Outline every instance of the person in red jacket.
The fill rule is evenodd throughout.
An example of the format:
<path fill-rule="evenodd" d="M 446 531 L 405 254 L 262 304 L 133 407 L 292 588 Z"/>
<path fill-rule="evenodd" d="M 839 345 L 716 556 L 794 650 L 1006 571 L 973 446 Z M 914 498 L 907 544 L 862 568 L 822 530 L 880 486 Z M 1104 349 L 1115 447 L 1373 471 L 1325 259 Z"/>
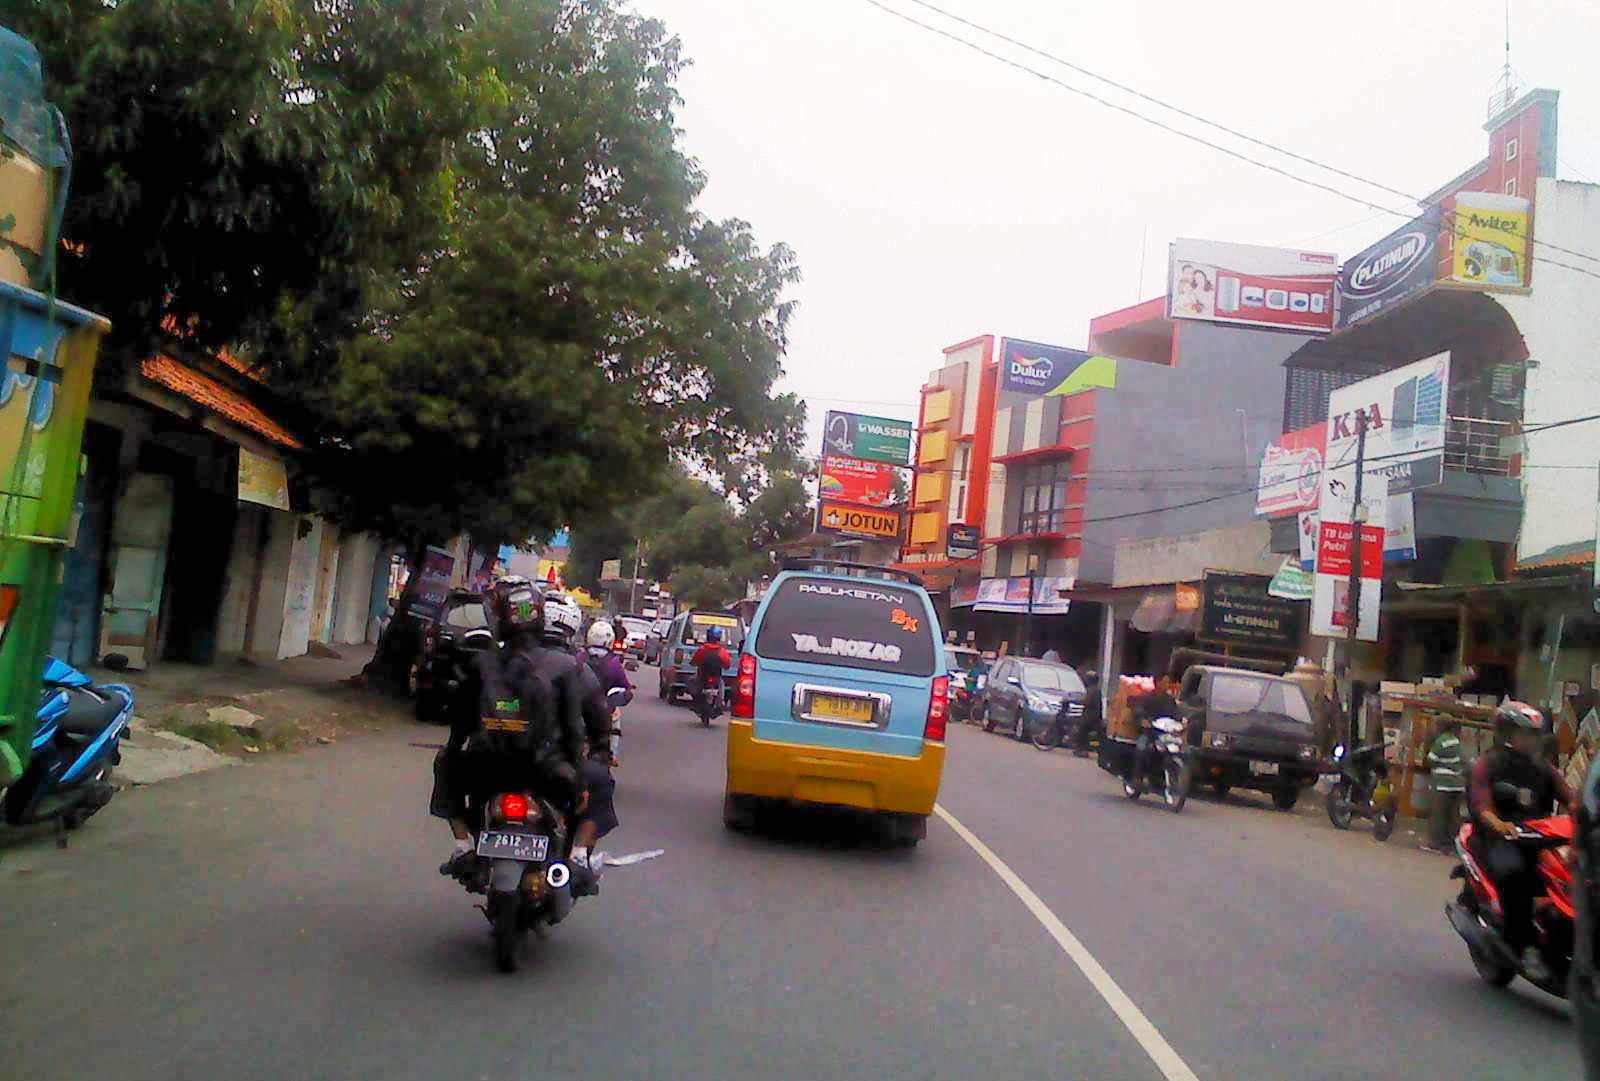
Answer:
<path fill-rule="evenodd" d="M 720 627 L 712 626 L 706 630 L 705 641 L 698 647 L 691 660 L 696 680 L 696 701 L 704 690 L 714 688 L 720 690 L 724 672 L 732 665 L 731 657 L 722 643 L 722 632 Z"/>

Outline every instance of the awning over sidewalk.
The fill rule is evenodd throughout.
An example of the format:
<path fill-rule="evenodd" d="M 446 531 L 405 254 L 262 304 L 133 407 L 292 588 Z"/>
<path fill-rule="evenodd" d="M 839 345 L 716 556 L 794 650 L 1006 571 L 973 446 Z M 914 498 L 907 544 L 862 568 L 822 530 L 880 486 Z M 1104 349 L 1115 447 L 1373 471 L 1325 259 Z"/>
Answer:
<path fill-rule="evenodd" d="M 1199 627 L 1199 607 L 1188 607 L 1182 604 L 1176 587 L 1146 591 L 1130 621 L 1132 628 L 1144 633 L 1177 635 L 1192 633 Z"/>

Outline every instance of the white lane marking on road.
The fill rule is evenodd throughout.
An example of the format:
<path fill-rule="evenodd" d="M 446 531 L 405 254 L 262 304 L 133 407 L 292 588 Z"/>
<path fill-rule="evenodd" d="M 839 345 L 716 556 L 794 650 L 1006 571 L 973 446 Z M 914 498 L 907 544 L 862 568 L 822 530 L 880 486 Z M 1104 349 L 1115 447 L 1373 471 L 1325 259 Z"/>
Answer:
<path fill-rule="evenodd" d="M 1149 1056 L 1168 1081 L 1198 1081 L 1197 1076 L 1082 943 L 1024 881 L 981 840 L 941 805 L 935 804 L 934 812 L 958 834 L 1016 895 L 1056 941 Z"/>

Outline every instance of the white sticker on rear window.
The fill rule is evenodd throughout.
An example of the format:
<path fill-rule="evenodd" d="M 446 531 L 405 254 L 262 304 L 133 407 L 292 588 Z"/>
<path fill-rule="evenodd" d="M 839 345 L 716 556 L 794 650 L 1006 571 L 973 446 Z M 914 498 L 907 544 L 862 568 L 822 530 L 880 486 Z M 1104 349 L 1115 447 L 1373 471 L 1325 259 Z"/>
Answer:
<path fill-rule="evenodd" d="M 792 634 L 796 652 L 896 663 L 901 659 L 902 651 L 900 646 L 885 643 L 833 637 L 823 641 L 813 634 Z"/>
<path fill-rule="evenodd" d="M 800 593 L 809 593 L 834 597 L 847 597 L 855 599 L 873 601 L 896 606 L 903 606 L 907 603 L 904 595 L 885 592 L 880 590 L 822 584 L 801 583 L 798 588 Z"/>

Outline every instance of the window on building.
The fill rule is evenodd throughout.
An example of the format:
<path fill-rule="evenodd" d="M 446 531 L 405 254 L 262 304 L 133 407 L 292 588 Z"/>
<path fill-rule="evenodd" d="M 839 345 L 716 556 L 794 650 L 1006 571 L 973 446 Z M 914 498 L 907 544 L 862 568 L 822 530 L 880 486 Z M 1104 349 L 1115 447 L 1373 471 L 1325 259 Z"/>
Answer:
<path fill-rule="evenodd" d="M 969 479 L 971 449 L 969 444 L 961 443 L 956 446 L 952 467 L 952 481 L 949 516 L 951 522 L 964 522 Z"/>
<path fill-rule="evenodd" d="M 1505 194 L 1512 196 L 1517 195 L 1517 182 L 1515 177 L 1507 179 L 1504 184 L 1503 190 Z"/>
<path fill-rule="evenodd" d="M 1508 162 L 1517 159 L 1519 148 L 1519 142 L 1515 137 L 1507 140 L 1504 153 L 1504 160 Z"/>
<path fill-rule="evenodd" d="M 1066 461 L 1050 461 L 1026 465 L 1020 470 L 1021 502 L 1017 533 L 1058 533 L 1064 531 L 1066 523 L 1066 497 L 1069 468 Z"/>

